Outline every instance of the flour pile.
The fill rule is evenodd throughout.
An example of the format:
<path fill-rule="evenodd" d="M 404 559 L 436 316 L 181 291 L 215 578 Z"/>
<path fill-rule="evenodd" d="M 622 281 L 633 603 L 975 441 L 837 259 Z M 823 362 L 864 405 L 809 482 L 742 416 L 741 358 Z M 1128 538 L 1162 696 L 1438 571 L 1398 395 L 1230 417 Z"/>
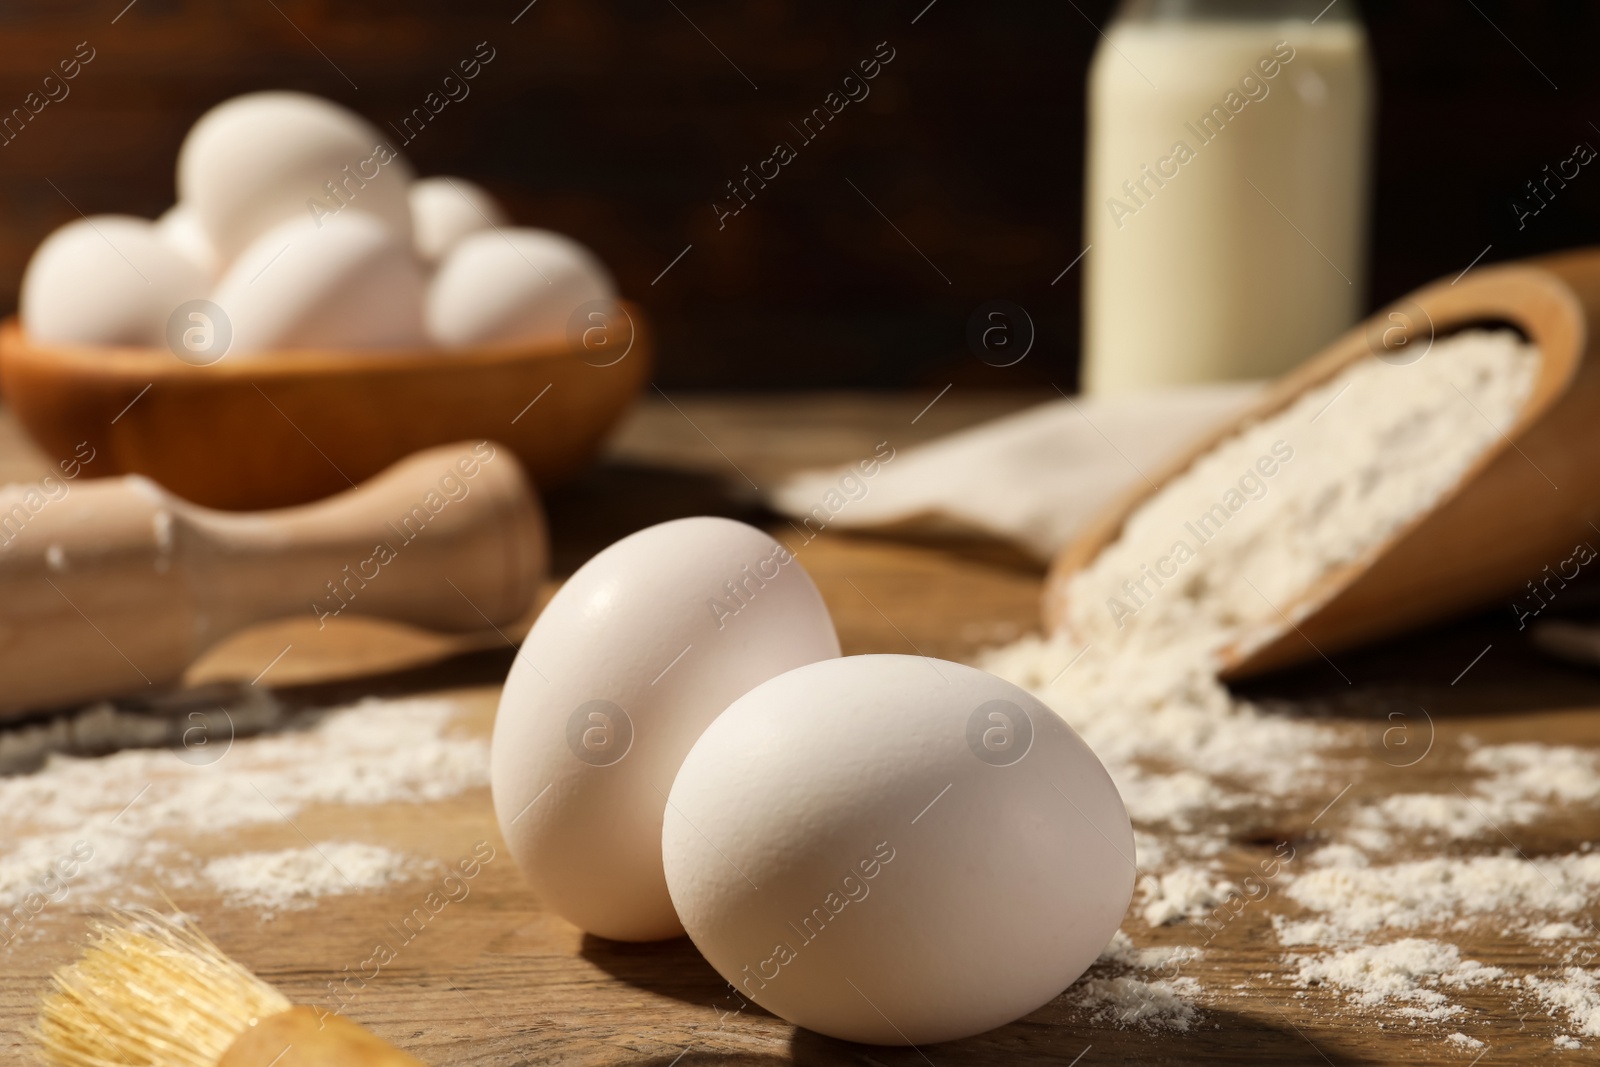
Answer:
<path fill-rule="evenodd" d="M 1148 980 L 1115 944 L 1067 997 L 1090 1017 L 1180 1029 L 1196 1024 L 1205 947 L 1238 916 L 1259 905 L 1285 948 L 1289 982 L 1335 990 L 1350 1003 L 1410 1026 L 1461 1020 L 1460 993 L 1489 989 L 1560 1018 L 1585 1037 L 1594 993 L 1588 970 L 1521 976 L 1462 957 L 1455 946 L 1410 933 L 1487 926 L 1570 945 L 1597 935 L 1584 913 L 1600 890 L 1600 856 L 1581 853 L 1529 861 L 1514 852 L 1383 865 L 1372 858 L 1400 838 L 1504 844 L 1494 828 L 1534 823 L 1560 806 L 1600 804 L 1600 757 L 1584 748 L 1526 743 L 1480 746 L 1461 754 L 1461 783 L 1452 793 L 1397 794 L 1321 821 L 1316 834 L 1334 839 L 1316 850 L 1283 842 L 1270 858 L 1242 868 L 1229 823 L 1259 821 L 1262 811 L 1310 811 L 1316 825 L 1372 763 L 1364 728 L 1270 713 L 1232 696 L 1215 677 L 1223 650 L 1256 648 L 1291 626 L 1307 588 L 1366 555 L 1449 492 L 1473 463 L 1504 440 L 1538 375 L 1539 351 L 1508 331 L 1470 331 L 1437 341 L 1425 358 L 1402 367 L 1367 358 L 1217 446 L 1134 513 L 1120 537 L 1069 582 L 1062 632 L 988 651 L 978 664 L 1035 692 L 1081 735 L 1107 764 L 1134 820 L 1141 876 L 1133 915 L 1147 930 L 1172 929 L 1197 950 Z M 1458 1032 L 1450 1043 L 1472 1049 L 1477 1038 Z"/>
<path fill-rule="evenodd" d="M 35 920 L 45 908 L 68 897 L 105 904 L 159 903 L 158 886 L 184 888 L 198 867 L 229 903 L 270 912 L 306 906 L 320 896 L 432 875 L 432 862 L 399 856 L 374 846 L 331 842 L 281 853 L 224 855 L 207 863 L 188 852 L 184 843 L 203 840 L 225 850 L 242 830 L 293 824 L 302 809 L 315 804 L 364 805 L 437 801 L 487 783 L 487 742 L 451 732 L 459 707 L 450 700 L 370 700 L 342 709 L 299 716 L 278 733 L 234 740 L 213 735 L 206 749 L 161 748 L 123 751 L 97 759 L 51 754 L 38 772 L 0 778 L 0 811 L 6 812 L 7 836 L 0 844 L 0 944 L 41 933 Z"/>

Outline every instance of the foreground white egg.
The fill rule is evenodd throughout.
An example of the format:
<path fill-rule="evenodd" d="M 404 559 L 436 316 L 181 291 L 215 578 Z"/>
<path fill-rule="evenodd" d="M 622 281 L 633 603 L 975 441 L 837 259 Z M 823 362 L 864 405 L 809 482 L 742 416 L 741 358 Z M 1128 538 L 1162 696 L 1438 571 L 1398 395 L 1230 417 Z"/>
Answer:
<path fill-rule="evenodd" d="M 723 518 L 695 517 L 660 524 L 626 537 L 592 558 L 565 583 L 539 616 L 512 667 L 499 705 L 492 744 L 491 783 L 501 833 L 544 906 L 586 931 L 615 940 L 653 940 L 682 934 L 662 872 L 662 822 L 666 799 L 681 761 L 707 724 L 733 700 L 768 678 L 806 663 L 838 656 L 839 646 L 827 609 L 810 578 L 786 548 L 758 529 Z"/>
<path fill-rule="evenodd" d="M 1119 927 L 1136 879 L 1132 830 L 1120 796 L 1098 758 L 1066 724 L 1026 691 L 972 667 L 914 656 L 872 655 L 819 662 L 774 678 L 744 695 L 710 725 L 685 759 L 670 794 L 663 835 L 664 866 L 673 903 L 696 946 L 740 995 L 797 1025 L 838 1038 L 880 1044 L 923 1044 L 969 1036 L 1015 1020 L 1053 999 L 1091 964 Z"/>
<path fill-rule="evenodd" d="M 421 314 L 427 281 L 406 240 L 371 215 L 346 213 L 315 223 L 297 217 L 267 232 L 233 263 L 217 286 L 213 299 L 227 317 L 232 333 L 231 356 L 287 348 L 420 348 L 428 344 Z"/>
<path fill-rule="evenodd" d="M 414 244 L 419 257 L 434 264 L 465 237 L 480 231 L 509 225 L 509 220 L 500 206 L 488 192 L 476 183 L 458 177 L 434 177 L 413 182 L 408 193 L 412 218 Z"/>
<path fill-rule="evenodd" d="M 33 252 L 22 281 L 19 303 L 22 324 L 32 340 L 55 343 L 153 346 L 164 345 L 168 318 L 181 303 L 205 296 L 209 280 L 197 265 L 162 241 L 151 221 L 128 216 L 106 215 L 78 219 L 57 229 Z"/>
<path fill-rule="evenodd" d="M 578 242 L 548 231 L 524 228 L 484 231 L 464 238 L 444 257 L 430 286 L 426 318 L 431 336 L 441 345 L 456 347 L 479 344 L 561 342 L 567 337 L 569 322 L 576 310 L 590 301 L 615 299 L 615 286 L 601 262 Z"/>
<path fill-rule="evenodd" d="M 265 232 L 286 219 L 321 217 L 353 210 L 376 215 L 409 240 L 411 216 L 406 192 L 413 175 L 409 166 L 388 144 L 388 138 L 358 115 L 329 101 L 305 93 L 273 91 L 247 94 L 222 103 L 200 117 L 182 143 L 178 159 L 177 180 L 180 201 L 189 205 L 223 260 L 231 260 Z"/>
<path fill-rule="evenodd" d="M 207 278 L 214 278 L 222 267 L 221 259 L 205 233 L 192 209 L 181 203 L 170 208 L 156 220 L 156 231 L 162 241 L 195 264 Z"/>

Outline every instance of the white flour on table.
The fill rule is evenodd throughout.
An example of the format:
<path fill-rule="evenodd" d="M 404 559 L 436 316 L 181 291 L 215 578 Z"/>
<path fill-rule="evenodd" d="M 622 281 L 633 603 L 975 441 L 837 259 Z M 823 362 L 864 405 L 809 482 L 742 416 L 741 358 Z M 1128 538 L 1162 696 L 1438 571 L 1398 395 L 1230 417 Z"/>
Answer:
<path fill-rule="evenodd" d="M 208 853 L 223 847 L 244 828 L 291 825 L 301 810 L 313 804 L 373 805 L 438 801 L 487 784 L 487 741 L 451 731 L 459 706 L 444 698 L 396 700 L 370 699 L 345 708 L 301 715 L 280 732 L 223 742 L 213 737 L 210 750 L 134 749 L 96 758 L 50 755 L 39 771 L 0 778 L 0 807 L 8 828 L 0 843 L 0 944 L 41 933 L 34 918 L 61 900 L 101 904 L 160 903 L 158 885 L 193 885 L 200 861 L 185 844 L 205 840 Z M 353 871 L 295 851 L 266 857 L 236 853 L 212 861 L 202 874 L 224 891 L 225 902 L 270 911 L 305 905 L 326 894 L 349 891 L 349 879 L 374 885 L 431 876 L 432 862 L 354 846 L 340 853 Z M 299 891 L 288 883 L 300 876 Z"/>
<path fill-rule="evenodd" d="M 393 883 L 413 880 L 436 869 L 438 865 L 373 844 L 335 841 L 289 849 L 228 855 L 209 860 L 200 871 L 204 881 L 221 893 L 226 904 L 258 910 L 267 918 L 283 911 L 313 908 L 321 898 L 376 889 Z"/>

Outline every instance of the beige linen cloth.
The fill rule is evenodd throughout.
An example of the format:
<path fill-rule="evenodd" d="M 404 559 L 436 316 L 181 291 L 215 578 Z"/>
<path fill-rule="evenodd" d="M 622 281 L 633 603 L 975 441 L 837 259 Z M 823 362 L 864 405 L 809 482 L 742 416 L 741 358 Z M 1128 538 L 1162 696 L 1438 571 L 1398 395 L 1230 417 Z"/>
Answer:
<path fill-rule="evenodd" d="M 770 506 L 815 530 L 888 527 L 980 533 L 1010 541 L 1042 560 L 1049 560 L 1096 512 L 1201 435 L 1242 411 L 1261 394 L 1263 382 L 1228 382 L 1106 397 L 1075 397 L 1052 401 L 900 451 L 865 479 L 854 466 L 801 472 L 776 486 L 768 494 Z M 839 507 L 841 479 L 855 472 L 846 484 L 860 489 Z"/>

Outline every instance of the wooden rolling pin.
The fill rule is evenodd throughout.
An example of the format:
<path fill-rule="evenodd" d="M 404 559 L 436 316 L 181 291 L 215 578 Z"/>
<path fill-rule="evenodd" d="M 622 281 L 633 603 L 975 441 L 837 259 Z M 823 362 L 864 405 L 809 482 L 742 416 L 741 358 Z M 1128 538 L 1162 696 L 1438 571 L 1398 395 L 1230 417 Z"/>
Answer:
<path fill-rule="evenodd" d="M 356 487 L 315 504 L 255 513 L 219 512 L 186 503 L 140 475 L 90 481 L 55 477 L 0 489 L 0 716 L 171 687 L 202 652 L 225 637 L 256 622 L 302 614 L 324 626 L 346 613 L 375 616 L 440 631 L 462 632 L 509 624 L 531 608 L 549 559 L 544 522 L 533 494 L 511 450 L 486 442 L 465 442 L 421 451 Z"/>

